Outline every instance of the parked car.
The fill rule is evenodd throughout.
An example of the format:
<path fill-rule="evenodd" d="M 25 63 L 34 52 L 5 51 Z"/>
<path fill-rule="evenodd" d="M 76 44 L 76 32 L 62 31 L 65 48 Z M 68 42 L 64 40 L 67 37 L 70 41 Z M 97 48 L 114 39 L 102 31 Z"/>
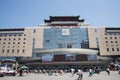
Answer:
<path fill-rule="evenodd" d="M 0 71 L 0 77 L 4 77 L 4 73 L 1 73 Z"/>
<path fill-rule="evenodd" d="M 16 71 L 11 69 L 7 67 L 1 67 L 0 70 L 0 77 L 6 76 L 8 75 L 13 76 L 14 76 L 18 73 Z"/>

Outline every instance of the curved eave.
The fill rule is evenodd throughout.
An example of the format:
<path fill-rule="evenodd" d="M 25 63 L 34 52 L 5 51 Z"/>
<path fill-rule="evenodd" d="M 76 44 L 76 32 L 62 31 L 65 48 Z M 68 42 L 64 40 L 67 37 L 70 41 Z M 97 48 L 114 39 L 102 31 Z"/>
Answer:
<path fill-rule="evenodd" d="M 68 49 L 64 48 L 65 49 L 61 48 L 63 49 L 51 49 L 43 50 L 37 49 L 33 50 L 33 53 L 37 54 L 42 53 L 56 53 L 54 54 L 61 53 L 61 54 L 64 53 L 62 54 L 67 53 L 71 53 L 84 54 L 97 54 L 99 52 L 97 50 L 87 49 L 81 49 L 83 48 L 79 49 L 75 48 L 70 49 L 66 48 Z"/>

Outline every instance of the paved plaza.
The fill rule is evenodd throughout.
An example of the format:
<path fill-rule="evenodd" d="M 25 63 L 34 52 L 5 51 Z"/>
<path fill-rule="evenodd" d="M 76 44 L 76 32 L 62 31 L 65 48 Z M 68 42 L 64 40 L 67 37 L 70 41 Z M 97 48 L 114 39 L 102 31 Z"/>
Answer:
<path fill-rule="evenodd" d="M 51 76 L 50 76 L 47 74 L 38 74 L 30 73 L 28 74 L 27 74 L 21 77 L 19 76 L 8 76 L 0 77 L 0 80 L 77 80 L 78 75 L 76 73 L 73 77 L 70 73 L 66 73 L 62 75 L 57 74 L 59 75 L 54 75 L 54 74 Z M 99 74 L 94 74 L 94 75 L 90 77 L 88 75 L 90 74 L 88 72 L 84 72 L 83 75 L 83 79 L 81 80 L 120 80 L 120 74 L 118 74 L 118 71 L 111 71 L 110 75 L 109 75 L 104 71 Z"/>

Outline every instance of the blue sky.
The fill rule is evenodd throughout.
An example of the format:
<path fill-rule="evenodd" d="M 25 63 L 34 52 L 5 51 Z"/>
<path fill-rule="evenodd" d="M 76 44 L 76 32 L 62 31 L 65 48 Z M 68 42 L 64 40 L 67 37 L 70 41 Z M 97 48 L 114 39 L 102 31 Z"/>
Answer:
<path fill-rule="evenodd" d="M 87 23 L 94 26 L 99 26 L 116 27 L 120 27 L 120 0 L 0 0 L 0 28 L 17 27 L 35 27 L 39 25 L 44 23 L 44 19 L 49 19 L 49 16 L 76 16 L 80 15 L 80 18 L 84 18 L 86 23 Z"/>

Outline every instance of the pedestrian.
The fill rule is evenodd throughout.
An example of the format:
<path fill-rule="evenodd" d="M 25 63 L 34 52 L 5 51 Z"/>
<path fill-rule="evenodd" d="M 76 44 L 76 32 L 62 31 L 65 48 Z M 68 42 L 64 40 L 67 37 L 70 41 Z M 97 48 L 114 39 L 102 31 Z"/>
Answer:
<path fill-rule="evenodd" d="M 78 76 L 77 80 L 82 80 L 83 78 L 83 73 L 81 69 L 78 69 L 77 76 L 78 74 Z"/>
<path fill-rule="evenodd" d="M 92 76 L 93 75 L 93 71 L 91 67 L 89 70 L 89 76 Z"/>
<path fill-rule="evenodd" d="M 108 74 L 109 76 L 110 74 L 110 69 L 108 68 L 107 67 L 106 71 Z"/>
<path fill-rule="evenodd" d="M 118 71 L 118 74 L 120 74 L 120 68 Z"/>
<path fill-rule="evenodd" d="M 19 76 L 23 76 L 23 72 L 21 68 L 19 71 Z"/>
<path fill-rule="evenodd" d="M 75 71 L 76 70 L 72 68 L 71 71 L 72 77 L 74 75 Z"/>

